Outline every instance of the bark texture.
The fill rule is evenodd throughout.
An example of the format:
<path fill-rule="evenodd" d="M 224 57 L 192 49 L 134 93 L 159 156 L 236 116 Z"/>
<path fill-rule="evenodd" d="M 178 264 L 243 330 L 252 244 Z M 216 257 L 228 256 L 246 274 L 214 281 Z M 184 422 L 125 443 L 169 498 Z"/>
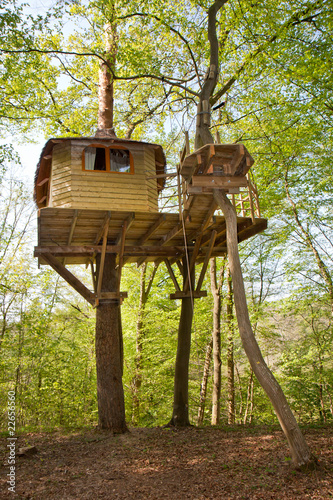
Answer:
<path fill-rule="evenodd" d="M 226 221 L 227 233 L 227 245 L 230 269 L 233 282 L 234 296 L 235 307 L 239 330 L 243 346 L 256 377 L 268 396 L 273 406 L 282 428 L 288 441 L 292 457 L 293 464 L 299 468 L 312 466 L 316 464 L 316 459 L 311 453 L 285 397 L 283 391 L 265 362 L 253 333 L 249 317 L 238 249 L 237 224 L 237 218 L 234 208 L 228 199 L 224 191 L 216 189 L 214 191 L 214 198 L 222 210 Z"/>
<path fill-rule="evenodd" d="M 178 333 L 178 341 L 175 368 L 174 394 L 173 411 L 172 417 L 168 425 L 177 426 L 186 426 L 190 425 L 189 418 L 188 395 L 188 380 L 189 364 L 191 341 L 191 334 L 193 315 L 193 303 L 191 297 L 187 297 L 182 299 L 181 313 L 180 317 Z M 183 284 L 185 285 L 188 273 L 187 258 L 183 257 Z M 194 287 L 194 273 L 191 274 L 192 291 Z"/>
<path fill-rule="evenodd" d="M 223 7 L 227 0 L 216 0 L 210 7 L 208 10 L 208 38 L 210 45 L 210 65 L 199 96 L 196 131 L 195 144 L 195 148 L 197 149 L 206 144 L 214 143 L 214 140 L 210 131 L 210 105 L 209 100 L 212 95 L 218 80 L 219 46 L 216 30 L 216 17 L 219 10 Z"/>
<path fill-rule="evenodd" d="M 122 381 L 122 366 L 123 356 L 121 326 L 120 311 L 120 305 L 118 302 L 102 301 L 96 310 L 96 337 L 95 341 L 97 376 L 97 390 L 99 425 L 100 428 L 110 430 L 116 433 L 123 433 L 127 431 L 125 415 L 124 395 Z M 116 254 L 106 254 L 103 276 L 102 287 L 102 292 L 113 292 L 118 290 L 118 279 L 117 272 L 115 268 L 116 262 Z M 99 268 L 100 254 L 97 257 L 97 271 Z"/>
<path fill-rule="evenodd" d="M 98 112 L 98 127 L 97 136 L 107 135 L 114 136 L 113 121 L 113 116 L 114 112 L 113 107 L 114 102 L 113 73 L 115 66 L 117 48 L 116 39 L 116 26 L 110 23 L 105 26 L 105 62 L 101 62 L 99 73 L 99 86 L 98 101 L 99 105 Z"/>

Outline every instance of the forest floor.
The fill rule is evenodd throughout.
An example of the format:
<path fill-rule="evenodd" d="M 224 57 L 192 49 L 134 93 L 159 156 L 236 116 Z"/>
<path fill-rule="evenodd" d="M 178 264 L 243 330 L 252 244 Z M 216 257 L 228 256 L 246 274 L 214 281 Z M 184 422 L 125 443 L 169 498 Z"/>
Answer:
<path fill-rule="evenodd" d="M 23 434 L 18 437 L 16 449 L 27 446 L 35 446 L 38 452 L 28 457 L 16 457 L 16 494 L 7 491 L 8 455 L 7 438 L 0 438 L 1 465 L 0 474 L 0 498 L 48 500 L 77 499 L 133 499 L 138 500 L 159 499 L 192 500 L 215 499 L 268 499 L 320 499 L 327 500 L 333 497 L 333 427 L 304 430 L 307 442 L 318 458 L 320 465 L 318 470 L 302 472 L 293 469 L 287 444 L 281 431 L 262 427 L 234 428 L 191 428 L 181 429 L 157 428 L 133 429 L 128 434 L 115 436 L 95 430 L 66 433 L 58 431 L 50 433 L 33 433 Z"/>

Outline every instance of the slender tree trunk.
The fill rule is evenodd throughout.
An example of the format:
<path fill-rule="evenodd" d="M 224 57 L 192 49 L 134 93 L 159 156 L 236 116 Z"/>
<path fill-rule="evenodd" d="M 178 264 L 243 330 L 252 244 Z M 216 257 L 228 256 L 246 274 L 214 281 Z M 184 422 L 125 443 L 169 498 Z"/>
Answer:
<path fill-rule="evenodd" d="M 207 345 L 205 358 L 203 374 L 200 393 L 200 400 L 198 414 L 198 425 L 202 425 L 204 418 L 204 414 L 206 399 L 207 390 L 210 368 L 213 346 L 213 340 L 212 336 Z"/>
<path fill-rule="evenodd" d="M 250 374 L 247 391 L 247 396 L 246 407 L 243 422 L 244 426 L 245 425 L 249 422 L 250 423 L 252 423 L 253 402 L 254 379 L 253 378 L 253 371 L 251 368 Z"/>
<path fill-rule="evenodd" d="M 145 297 L 145 286 L 146 270 L 147 266 L 145 262 L 141 267 L 140 286 L 140 293 L 139 304 L 136 328 L 136 347 L 135 368 L 135 372 L 132 383 L 133 389 L 133 404 L 132 423 L 137 426 L 140 416 L 140 403 L 139 394 L 142 382 L 142 356 L 143 328 L 143 319 L 146 302 Z"/>
<path fill-rule="evenodd" d="M 233 425 L 235 424 L 235 394 L 234 371 L 234 336 L 233 313 L 233 301 L 232 278 L 231 280 L 229 265 L 227 271 L 227 289 L 226 312 L 227 336 L 227 375 L 228 397 L 228 424 Z"/>
<path fill-rule="evenodd" d="M 226 221 L 227 233 L 227 243 L 229 262 L 233 283 L 236 314 L 242 343 L 256 377 L 270 399 L 289 444 L 293 462 L 296 467 L 312 466 L 316 463 L 316 459 L 311 453 L 281 388 L 266 364 L 264 360 L 252 330 L 248 312 L 245 291 L 238 250 L 237 223 L 236 213 L 233 207 L 223 190 L 214 189 L 214 198 L 222 210 Z"/>
<path fill-rule="evenodd" d="M 242 385 L 240 376 L 237 364 L 235 364 L 234 367 L 235 367 L 236 377 L 238 384 L 238 389 L 240 400 L 239 410 L 238 412 L 239 418 L 239 422 L 243 421 L 242 420 L 243 406 L 243 400 Z"/>
<path fill-rule="evenodd" d="M 178 333 L 178 342 L 176 358 L 175 371 L 174 391 L 173 414 L 171 419 L 168 425 L 179 426 L 186 426 L 190 425 L 189 418 L 188 395 L 189 360 L 190 356 L 191 338 L 191 332 L 193 316 L 193 303 L 190 297 L 182 298 L 181 312 Z M 183 257 L 183 283 L 185 284 L 188 273 L 187 258 Z M 191 277 L 192 291 L 194 287 L 194 271 Z"/>
<path fill-rule="evenodd" d="M 97 378 L 97 390 L 99 425 L 100 428 L 110 430 L 116 433 L 123 433 L 127 431 L 125 416 L 124 394 L 122 380 L 122 365 L 123 357 L 121 327 L 120 312 L 120 306 L 119 302 L 101 301 L 96 310 L 96 338 L 95 342 L 96 354 Z M 113 292 L 118 291 L 118 278 L 116 268 L 116 254 L 106 254 L 104 268 L 102 284 L 102 292 Z M 100 259 L 100 255 L 97 255 L 97 270 L 99 269 Z"/>
<path fill-rule="evenodd" d="M 158 268 L 158 264 L 155 264 L 152 272 L 148 280 L 148 284 L 146 289 L 147 264 L 145 263 L 141 266 L 140 289 L 140 294 L 136 330 L 136 346 L 135 369 L 135 373 L 132 381 L 133 393 L 133 403 L 132 424 L 137 425 L 140 418 L 140 390 L 142 383 L 142 355 L 144 335 L 144 320 L 145 310 L 151 288 L 156 272 Z"/>
<path fill-rule="evenodd" d="M 221 318 L 221 302 L 220 291 L 216 281 L 216 258 L 212 258 L 210 261 L 210 267 L 211 289 L 213 296 L 213 329 L 212 333 L 213 343 L 213 364 L 214 368 L 213 377 L 212 411 L 211 425 L 218 425 L 220 420 L 220 405 L 221 383 L 221 332 L 220 328 Z"/>

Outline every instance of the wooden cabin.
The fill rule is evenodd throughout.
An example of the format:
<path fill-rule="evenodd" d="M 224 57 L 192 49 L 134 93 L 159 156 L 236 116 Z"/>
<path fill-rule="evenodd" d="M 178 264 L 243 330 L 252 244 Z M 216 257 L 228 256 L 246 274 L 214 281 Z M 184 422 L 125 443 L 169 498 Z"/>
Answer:
<path fill-rule="evenodd" d="M 119 139 L 115 137 L 92 137 L 88 138 L 70 138 L 50 139 L 43 148 L 35 177 L 35 200 L 38 208 L 52 207 L 57 208 L 116 210 L 150 212 L 158 212 L 158 193 L 163 187 L 166 161 L 162 147 L 155 144 L 130 140 Z"/>

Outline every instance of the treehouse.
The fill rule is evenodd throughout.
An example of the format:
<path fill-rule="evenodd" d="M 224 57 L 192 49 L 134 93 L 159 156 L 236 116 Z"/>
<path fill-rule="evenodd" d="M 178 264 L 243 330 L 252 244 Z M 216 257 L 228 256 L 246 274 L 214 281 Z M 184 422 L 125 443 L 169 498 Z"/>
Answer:
<path fill-rule="evenodd" d="M 76 138 L 50 139 L 46 144 L 42 152 L 35 179 L 35 198 L 38 208 L 48 207 L 82 209 L 124 210 L 152 212 L 158 212 L 158 193 L 163 187 L 164 181 L 163 177 L 166 160 L 161 146 L 136 141 L 124 140 L 108 137 L 95 137 L 91 138 Z"/>
<path fill-rule="evenodd" d="M 226 225 L 223 215 L 213 215 L 218 207 L 213 195 L 214 188 L 222 189 L 230 195 L 237 213 L 238 241 L 243 241 L 266 228 L 268 222 L 260 216 L 258 194 L 248 174 L 254 160 L 242 144 L 209 144 L 194 152 L 189 151 L 188 140 L 181 154 L 177 173 L 170 176 L 177 177 L 179 206 L 177 213 L 160 213 L 158 207 L 158 194 L 162 191 L 166 179 L 169 175 L 165 173 L 165 157 L 161 146 L 144 142 L 120 139 L 106 135 L 87 138 L 72 138 L 50 139 L 42 151 L 35 178 L 35 200 L 38 207 L 38 246 L 34 249 L 40 265 L 49 264 L 82 295 L 94 306 L 101 300 L 120 300 L 127 295 L 118 290 L 105 295 L 101 291 L 101 277 L 106 253 L 117 255 L 119 282 L 122 266 L 126 263 L 160 262 L 164 261 L 175 286 L 175 293 L 170 298 L 182 298 L 189 295 L 188 283 L 181 292 L 172 267 L 175 262 L 181 270 L 181 261 L 186 254 L 190 255 L 190 266 L 193 270 L 196 263 L 204 263 L 196 288 L 190 292 L 193 297 L 200 297 L 207 293 L 200 290 L 206 268 L 210 257 L 224 255 L 226 251 Z M 85 287 L 65 266 L 72 264 L 91 265 L 93 281 L 93 292 Z M 97 257 L 102 258 L 102 265 L 98 273 L 96 263 Z"/>

